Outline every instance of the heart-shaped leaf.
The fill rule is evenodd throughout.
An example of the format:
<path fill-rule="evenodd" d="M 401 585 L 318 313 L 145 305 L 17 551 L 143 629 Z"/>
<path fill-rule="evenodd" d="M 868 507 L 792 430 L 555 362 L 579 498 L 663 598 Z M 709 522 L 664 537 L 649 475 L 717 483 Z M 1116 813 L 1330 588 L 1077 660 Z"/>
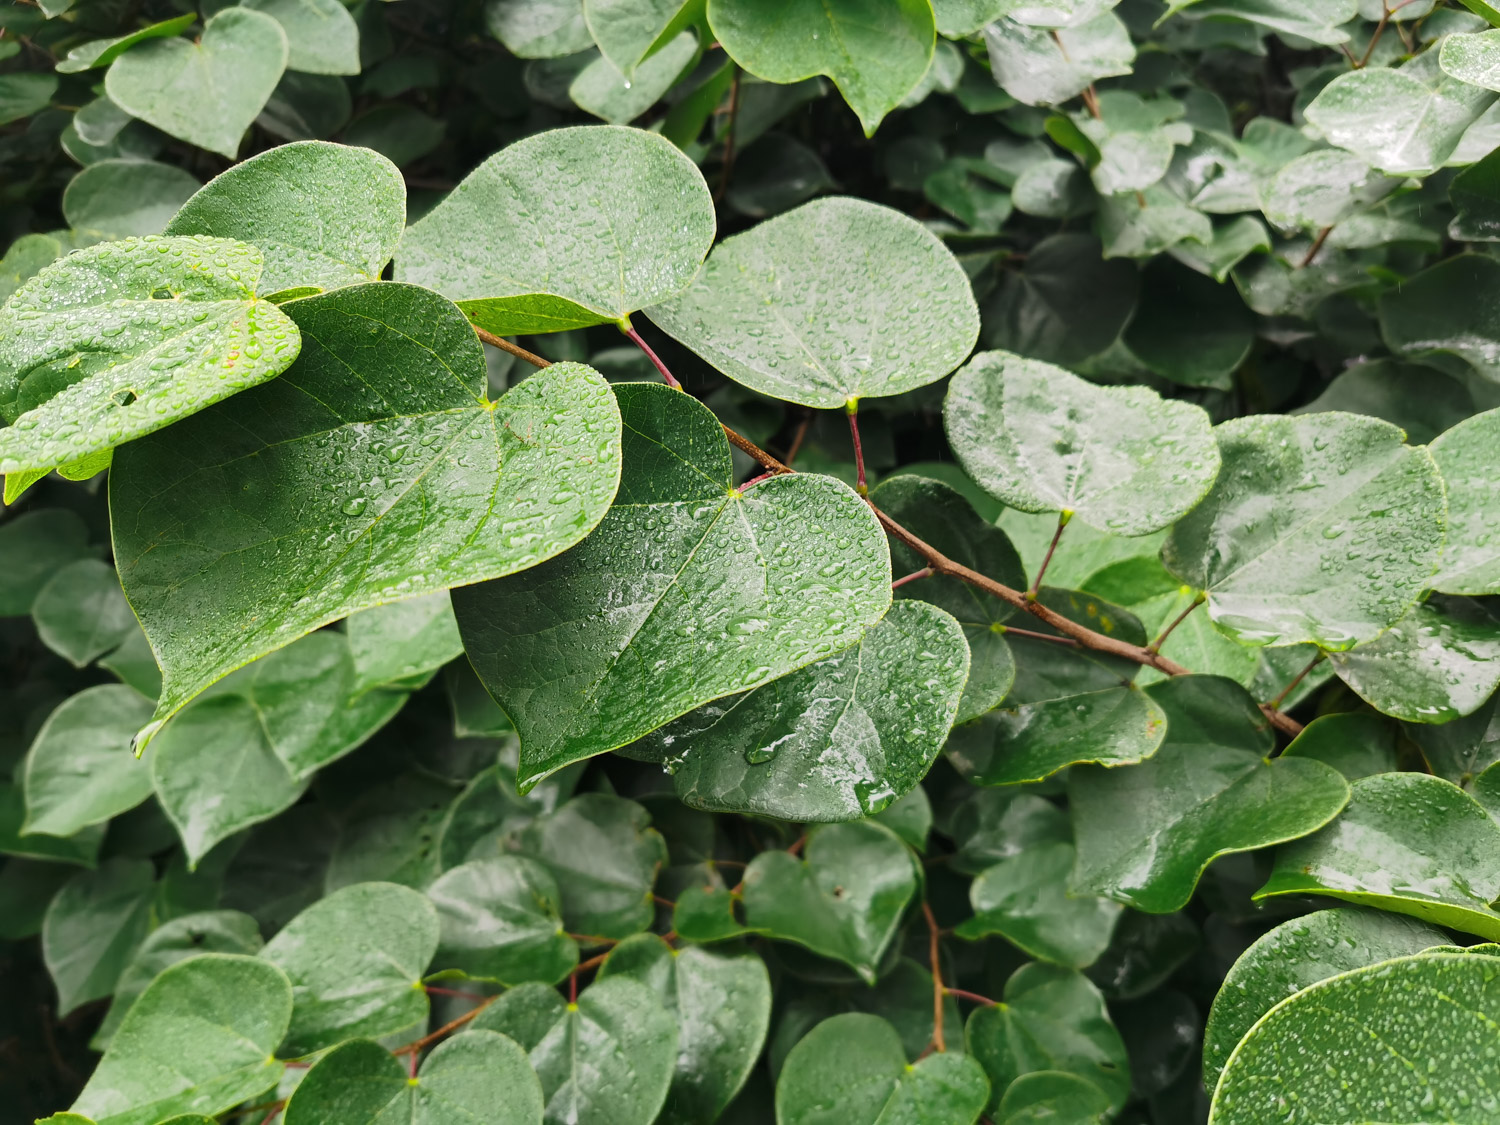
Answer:
<path fill-rule="evenodd" d="M 716 220 L 709 192 L 699 169 L 670 142 L 647 131 L 611 126 L 584 126 L 536 134 L 506 148 L 480 165 L 445 200 L 405 232 L 397 265 L 397 278 L 428 286 L 455 300 L 474 323 L 496 334 L 553 332 L 628 319 L 630 313 L 668 298 L 691 283 L 713 241 Z"/>
<path fill-rule="evenodd" d="M 1271 879 L 1255 894 L 1256 899 L 1285 894 L 1318 894 L 1401 913 L 1493 940 L 1500 939 L 1500 915 L 1488 905 L 1500 896 L 1500 828 L 1470 795 L 1444 779 L 1417 773 L 1388 773 L 1355 781 L 1347 809 L 1322 831 L 1279 850 Z"/>
<path fill-rule="evenodd" d="M 1500 410 L 1490 410 L 1463 421 L 1438 437 L 1429 448 L 1444 481 L 1448 506 L 1447 538 L 1437 576 L 1430 581 L 1433 588 L 1447 593 L 1462 594 L 1500 593 L 1500 542 L 1491 533 L 1492 514 L 1500 500 L 1500 483 L 1489 468 L 1494 448 L 1500 437 Z"/>
<path fill-rule="evenodd" d="M 197 177 L 175 166 L 140 159 L 103 159 L 91 164 L 76 175 L 64 191 L 62 206 L 69 225 L 82 237 L 94 241 L 161 234 L 177 209 L 200 188 Z"/>
<path fill-rule="evenodd" d="M 275 377 L 298 356 L 298 327 L 278 308 L 254 296 L 262 259 L 254 247 L 224 239 L 151 237 L 101 245 L 77 251 L 46 268 L 16 291 L 0 312 L 0 416 L 10 425 L 0 430 L 0 472 L 11 474 L 76 464 L 155 431 L 231 395 Z"/>
<path fill-rule="evenodd" d="M 1242 687 L 1218 676 L 1181 676 L 1146 688 L 1167 714 L 1167 736 L 1157 754 L 1139 765 L 1110 769 L 1094 766 L 1076 768 L 1069 776 L 1069 796 L 1078 850 L 1073 892 L 1105 895 L 1147 912 L 1168 913 L 1186 904 L 1207 865 L 1219 855 L 1258 848 L 1306 835 L 1331 821 L 1349 800 L 1349 786 L 1334 769 L 1318 761 L 1299 759 L 1266 760 L 1275 742 L 1266 719 Z"/>
<path fill-rule="evenodd" d="M 1370 775 L 1397 771 L 1397 726 L 1373 713 L 1357 711 L 1322 715 L 1307 724 L 1283 752 L 1283 756 L 1310 758 L 1332 766 L 1351 782 Z"/>
<path fill-rule="evenodd" d="M 617 409 L 604 379 L 581 365 L 561 364 L 520 384 L 496 403 L 486 402 L 483 350 L 463 316 L 449 301 L 416 286 L 373 282 L 288 304 L 308 338 L 301 363 L 232 410 L 208 411 L 159 441 L 138 442 L 119 457 L 111 478 L 111 513 L 122 582 L 164 669 L 164 686 L 148 739 L 156 727 L 225 673 L 357 609 L 519 570 L 572 546 L 602 518 L 618 481 Z M 309 478 L 321 482 L 311 493 L 297 484 Z"/>
<path fill-rule="evenodd" d="M 666 94 L 700 56 L 696 36 L 690 31 L 684 31 L 640 64 L 628 78 L 606 57 L 597 58 L 582 70 L 569 86 L 568 95 L 577 106 L 612 124 L 626 124 L 644 114 Z"/>
<path fill-rule="evenodd" d="M 230 168 L 199 190 L 172 218 L 166 233 L 207 235 L 251 241 L 266 258 L 259 289 L 267 294 L 307 286 L 330 289 L 379 279 L 399 243 L 405 223 L 406 188 L 400 172 L 387 158 L 372 150 L 310 140 L 274 147 Z"/>
<path fill-rule="evenodd" d="M 636 980 L 618 977 L 595 982 L 570 1005 L 552 988 L 536 983 L 517 986 L 492 1003 L 470 1026 L 508 1035 L 524 1048 L 540 1081 L 546 1104 L 546 1120 L 581 1125 L 652 1125 L 665 1102 L 677 1064 L 678 1020 L 662 1006 L 655 991 Z"/>
<path fill-rule="evenodd" d="M 714 34 L 734 61 L 755 76 L 777 84 L 795 83 L 820 74 L 830 77 L 861 122 L 866 136 L 872 136 L 884 116 L 897 106 L 923 78 L 933 56 L 936 29 L 931 4 L 913 0 L 832 0 L 813 6 L 780 7 L 765 0 L 710 0 L 707 17 Z"/>
<path fill-rule="evenodd" d="M 198 21 L 195 11 L 171 19 L 154 23 L 126 35 L 112 38 L 92 40 L 70 49 L 67 56 L 57 63 L 58 73 L 75 73 L 108 65 L 136 44 L 152 38 L 175 37 Z"/>
<path fill-rule="evenodd" d="M 624 469 L 617 501 L 595 534 L 566 556 L 508 580 L 455 591 L 454 606 L 470 662 L 521 734 L 521 790 L 567 764 L 629 743 L 682 714 L 722 696 L 753 689 L 852 645 L 890 605 L 886 538 L 865 502 L 833 479 L 805 474 L 782 475 L 742 493 L 733 487 L 730 448 L 716 417 L 694 398 L 656 383 L 616 384 L 624 426 Z"/>
<path fill-rule="evenodd" d="M 1007 505 L 1031 512 L 1061 512 L 1120 535 L 1142 535 L 1168 526 L 1199 503 L 1219 472 L 1219 456 L 1206 412 L 1185 402 L 1164 399 L 1144 387 L 1099 387 L 1054 366 L 1002 352 L 984 352 L 974 358 L 951 381 L 944 409 L 949 443 L 971 477 Z"/>
<path fill-rule="evenodd" d="M 665 763 L 682 802 L 712 811 L 752 813 L 796 821 L 848 820 L 875 814 L 916 787 L 948 738 L 970 663 L 961 627 L 944 611 L 921 602 L 901 602 L 852 647 L 744 695 L 729 697 L 701 708 L 661 728 L 629 747 L 628 756 Z"/>
<path fill-rule="evenodd" d="M 285 1125 L 364 1125 L 378 1120 L 383 1125 L 447 1125 L 461 1121 L 482 1121 L 489 1125 L 542 1125 L 544 1106 L 541 1086 L 521 1047 L 514 1040 L 492 1031 L 474 1030 L 444 1041 L 425 1058 L 415 1078 L 390 1051 L 369 1039 L 352 1039 L 323 1054 L 298 1084 L 284 1110 Z"/>
<path fill-rule="evenodd" d="M 39 637 L 48 647 L 79 669 L 116 649 L 140 631 L 125 599 L 113 567 L 99 560 L 85 559 L 66 565 L 42 588 L 32 606 L 32 613 Z"/>
<path fill-rule="evenodd" d="M 638 65 L 649 56 L 654 58 L 677 33 L 694 22 L 701 22 L 704 12 L 698 3 L 685 0 L 584 0 L 582 7 L 589 32 L 606 60 L 625 77 L 630 78 Z"/>
<path fill-rule="evenodd" d="M 65 837 L 131 809 L 151 794 L 150 764 L 136 759 L 130 751 L 130 740 L 152 710 L 150 701 L 125 685 L 97 685 L 68 698 L 50 714 L 30 747 L 21 776 L 26 802 L 25 831 Z"/>
<path fill-rule="evenodd" d="M 1204 1031 L 1203 1062 L 1203 1085 L 1212 1090 L 1236 1045 L 1267 1011 L 1293 994 L 1331 976 L 1390 959 L 1415 954 L 1447 940 L 1443 932 L 1410 919 L 1385 913 L 1349 908 L 1316 911 L 1279 925 L 1258 939 L 1235 961 L 1216 997 Z"/>
<path fill-rule="evenodd" d="M 1071 1125 L 1105 1125 L 1112 1118 L 1109 1097 L 1095 1085 L 1073 1074 L 1057 1071 L 1038 1071 L 1022 1075 L 1010 1084 L 1000 1101 L 997 1111 L 1000 1125 L 1040 1125 L 1058 1120 L 1066 1121 Z"/>
<path fill-rule="evenodd" d="M 876 1125 L 883 1122 L 929 1122 L 933 1125 L 972 1125 L 983 1111 L 991 1090 L 982 1067 L 971 1057 L 960 1052 L 935 1053 L 910 1066 L 895 1027 L 877 1016 L 857 1012 L 837 1015 L 820 1023 L 798 1042 L 787 1056 L 776 1091 L 776 1125 Z"/>
<path fill-rule="evenodd" d="M 149 861 L 114 857 L 103 862 L 96 870 L 80 872 L 61 888 L 47 907 L 42 929 L 42 951 L 46 966 L 58 990 L 58 1014 L 65 1015 L 85 1002 L 111 995 L 119 978 L 153 925 L 151 910 L 155 887 L 155 870 Z"/>
<path fill-rule="evenodd" d="M 833 408 L 864 398 L 899 394 L 944 377 L 970 353 L 978 336 L 979 317 L 967 276 L 950 251 L 928 229 L 899 212 L 861 200 L 838 198 L 813 201 L 720 243 L 689 290 L 647 311 L 657 325 L 734 380 L 759 392 L 812 407 Z"/>
<path fill-rule="evenodd" d="M 1030 26 L 1011 18 L 1002 18 L 987 25 L 983 33 L 994 81 L 1012 97 L 1028 105 L 1056 105 L 1077 95 L 1099 79 L 1130 73 L 1137 53 L 1127 28 L 1115 14 L 1105 11 L 1074 27 L 1055 30 Z"/>
<path fill-rule="evenodd" d="M 291 1055 L 307 1054 L 359 1035 L 377 1036 L 413 1027 L 427 1019 L 428 1001 L 420 982 L 438 946 L 440 928 L 436 909 L 427 898 L 414 890 L 387 883 L 361 883 L 334 891 L 295 917 L 262 950 L 260 957 L 283 970 L 292 983 L 295 1003 L 284 1049 Z"/>
<path fill-rule="evenodd" d="M 1377 419 L 1333 412 L 1292 417 L 1263 415 L 1231 420 L 1215 428 L 1224 463 L 1218 481 L 1205 500 L 1175 526 L 1161 553 L 1167 568 L 1208 595 L 1208 608 L 1217 626 L 1243 643 L 1281 645 L 1311 642 L 1334 651 L 1372 640 L 1401 617 L 1419 597 L 1436 567 L 1444 533 L 1442 482 L 1428 451 L 1407 446 L 1399 428 Z"/>
<path fill-rule="evenodd" d="M 772 939 L 794 942 L 822 956 L 846 963 L 869 983 L 874 983 L 877 967 L 916 888 L 919 875 L 911 853 L 892 832 L 867 820 L 818 828 L 809 833 L 803 859 L 775 849 L 758 854 L 744 874 L 744 896 L 746 926 L 765 931 Z"/>
<path fill-rule="evenodd" d="M 467 862 L 444 873 L 426 890 L 436 907 L 442 931 L 435 964 L 436 969 L 458 969 L 471 977 L 512 985 L 532 980 L 551 985 L 566 976 L 578 962 L 578 947 L 562 930 L 559 889 L 543 865 L 520 857 L 504 856 Z"/>
<path fill-rule="evenodd" d="M 290 70 L 314 74 L 353 75 L 360 73 L 360 49 L 358 25 L 347 8 L 336 0 L 245 0 L 244 7 L 267 14 L 279 23 L 286 35 L 289 50 L 286 66 Z"/>
<path fill-rule="evenodd" d="M 111 100 L 132 116 L 148 122 L 172 136 L 234 159 L 243 135 L 268 101 L 288 63 L 288 39 L 280 24 L 269 15 L 242 7 L 227 7 L 208 19 L 196 44 L 181 38 L 152 38 L 131 47 L 106 71 L 105 88 Z"/>

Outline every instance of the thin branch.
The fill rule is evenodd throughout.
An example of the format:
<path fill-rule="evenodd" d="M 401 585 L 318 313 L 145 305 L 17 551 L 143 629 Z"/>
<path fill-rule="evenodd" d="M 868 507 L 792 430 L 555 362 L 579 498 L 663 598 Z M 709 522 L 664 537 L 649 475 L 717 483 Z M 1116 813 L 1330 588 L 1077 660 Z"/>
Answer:
<path fill-rule="evenodd" d="M 474 1008 L 425 1036 L 395 1050 L 391 1053 L 399 1056 L 406 1053 L 416 1054 L 431 1044 L 469 1023 L 499 997 L 497 996 L 485 999 Z"/>
<path fill-rule="evenodd" d="M 662 376 L 669 387 L 681 390 L 681 385 L 654 351 L 630 324 L 628 319 L 620 323 L 620 330 L 641 349 Z"/>
<path fill-rule="evenodd" d="M 913 581 L 919 580 L 931 576 L 933 572 L 930 567 L 924 567 L 891 582 L 891 587 L 893 590 Z"/>
<path fill-rule="evenodd" d="M 1278 713 L 1283 702 L 1289 697 L 1292 692 L 1313 669 L 1317 665 L 1325 658 L 1326 654 L 1320 650 L 1314 657 L 1287 685 L 1270 703 L 1265 705 Z"/>
<path fill-rule="evenodd" d="M 1186 620 L 1193 611 L 1206 600 L 1206 594 L 1200 591 L 1189 605 L 1169 624 L 1162 631 L 1148 646 L 1149 651 L 1159 653 L 1164 643 L 1175 629 Z"/>
<path fill-rule="evenodd" d="M 1072 515 L 1071 511 L 1065 509 L 1060 512 L 1057 527 L 1031 587 L 1026 595 L 1028 600 L 1035 601 L 1042 584 L 1043 578 L 1057 547 L 1062 534 Z"/>
<path fill-rule="evenodd" d="M 944 990 L 948 995 L 967 1000 L 987 1006 L 998 1006 L 998 1002 L 982 995 L 961 989 L 949 987 Z"/>
<path fill-rule="evenodd" d="M 1323 228 L 1316 237 L 1311 247 L 1300 263 L 1299 268 L 1305 268 L 1310 266 L 1322 248 L 1333 228 L 1333 224 Z"/>
<path fill-rule="evenodd" d="M 795 459 L 804 441 L 812 419 L 812 414 L 810 409 L 803 414 L 785 458 L 786 465 L 790 466 Z"/>
<path fill-rule="evenodd" d="M 544 368 L 550 366 L 551 362 L 499 336 L 493 334 L 475 325 L 473 329 L 481 341 L 504 351 L 538 368 Z"/>
<path fill-rule="evenodd" d="M 858 411 L 858 399 L 850 399 L 846 406 L 846 412 L 849 424 L 857 473 L 856 491 L 862 497 L 867 497 L 869 491 L 866 478 L 866 474 L 859 429 L 857 421 Z"/>
<path fill-rule="evenodd" d="M 1002 625 L 998 627 L 1003 635 L 1014 635 L 1036 640 L 1077 647 L 1079 643 L 1076 639 L 1058 635 L 1009 626 Z"/>
<path fill-rule="evenodd" d="M 728 441 L 734 446 L 747 454 L 775 474 L 790 473 L 794 470 L 757 446 L 752 442 L 727 426 L 722 427 Z"/>
<path fill-rule="evenodd" d="M 934 1028 L 931 1043 L 938 1053 L 946 1050 L 943 1032 L 943 1014 L 945 991 L 941 977 L 940 954 L 940 930 L 929 904 L 924 900 L 922 904 L 922 911 L 929 930 L 929 953 L 931 972 L 934 984 Z"/>

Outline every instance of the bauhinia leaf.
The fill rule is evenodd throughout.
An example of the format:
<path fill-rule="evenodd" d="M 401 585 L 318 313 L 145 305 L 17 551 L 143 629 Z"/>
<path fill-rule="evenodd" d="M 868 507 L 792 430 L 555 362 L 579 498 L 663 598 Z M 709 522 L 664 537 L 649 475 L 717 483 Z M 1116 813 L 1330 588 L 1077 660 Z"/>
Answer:
<path fill-rule="evenodd" d="M 85 1002 L 111 995 L 119 978 L 153 925 L 152 901 L 155 890 L 155 871 L 150 861 L 114 857 L 103 862 L 96 870 L 79 872 L 60 889 L 48 905 L 42 927 L 42 955 L 58 991 L 58 1014 L 65 1015 Z"/>
<path fill-rule="evenodd" d="M 1437 575 L 1431 581 L 1432 588 L 1451 594 L 1481 594 L 1500 593 L 1500 540 L 1492 531 L 1493 515 L 1500 500 L 1500 482 L 1489 468 L 1490 459 L 1500 435 L 1500 410 L 1490 410 L 1463 421 L 1438 437 L 1429 448 L 1444 481 L 1448 508 L 1447 537 Z"/>
<path fill-rule="evenodd" d="M 426 890 L 437 909 L 442 934 L 435 964 L 436 969 L 458 969 L 472 978 L 496 981 L 509 986 L 533 980 L 552 985 L 567 975 L 578 962 L 578 945 L 563 932 L 559 890 L 548 870 L 535 861 L 510 855 L 474 860 L 448 870 Z"/>
<path fill-rule="evenodd" d="M 125 685 L 97 685 L 68 698 L 50 714 L 30 747 L 21 776 L 26 802 L 26 818 L 22 830 L 65 837 L 133 808 L 151 794 L 150 763 L 138 760 L 130 751 L 131 738 L 150 714 L 151 701 Z"/>
<path fill-rule="evenodd" d="M 1396 353 L 1417 358 L 1447 355 L 1458 356 L 1491 382 L 1500 382 L 1500 322 L 1489 295 L 1500 291 L 1500 263 L 1486 254 L 1462 253 L 1433 264 L 1406 281 L 1402 286 L 1386 291 L 1380 299 L 1380 327 L 1386 343 Z"/>

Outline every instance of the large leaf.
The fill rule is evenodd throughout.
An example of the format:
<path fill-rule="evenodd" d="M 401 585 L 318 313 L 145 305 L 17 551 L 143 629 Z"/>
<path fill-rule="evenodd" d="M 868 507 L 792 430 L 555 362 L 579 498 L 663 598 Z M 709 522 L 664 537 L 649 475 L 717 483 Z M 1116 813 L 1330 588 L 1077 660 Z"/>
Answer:
<path fill-rule="evenodd" d="M 1204 502 L 1175 526 L 1161 554 L 1168 569 L 1208 594 L 1208 608 L 1217 626 L 1243 643 L 1281 645 L 1311 642 L 1334 651 L 1371 640 L 1397 621 L 1417 599 L 1436 567 L 1444 533 L 1443 484 L 1428 452 L 1404 444 L 1401 430 L 1376 418 L 1333 412 L 1296 416 L 1257 416 L 1231 420 L 1215 428 L 1224 463 L 1217 483 Z"/>
<path fill-rule="evenodd" d="M 288 39 L 280 24 L 269 15 L 241 7 L 227 7 L 208 19 L 196 43 L 180 38 L 151 38 L 132 47 L 106 72 L 105 85 L 109 98 L 129 113 L 175 137 L 234 159 L 243 135 L 269 99 L 289 60 Z"/>
<path fill-rule="evenodd" d="M 673 786 L 685 804 L 712 811 L 756 813 L 794 821 L 849 820 L 876 814 L 918 785 L 948 738 L 968 672 L 970 655 L 960 626 L 944 611 L 917 601 L 898 603 L 852 647 L 744 695 L 709 704 L 653 732 L 629 749 L 630 756 L 662 762 L 673 775 Z"/>
<path fill-rule="evenodd" d="M 832 0 L 816 5 L 784 5 L 764 0 L 709 0 L 708 17 L 711 28 L 732 59 L 749 72 L 772 83 L 790 84 L 821 74 L 831 78 L 859 119 L 866 136 L 872 136 L 884 116 L 897 106 L 924 77 L 934 52 L 935 24 L 931 4 L 918 0 Z"/>
<path fill-rule="evenodd" d="M 1356 780 L 1348 807 L 1328 828 L 1279 851 L 1270 880 L 1255 894 L 1257 898 L 1289 894 L 1325 895 L 1408 915 L 1494 940 L 1500 939 L 1500 915 L 1488 906 L 1500 895 L 1500 828 L 1470 795 L 1442 778 L 1416 773 L 1388 773 Z"/>
<path fill-rule="evenodd" d="M 1095 526 L 1121 535 L 1142 535 L 1168 526 L 1197 504 L 1212 485 L 1220 465 L 1207 414 L 1188 403 L 1162 399 L 1150 389 L 1099 387 L 1051 365 L 1002 352 L 986 352 L 976 357 L 953 378 L 945 404 L 946 429 L 955 453 L 973 479 L 1008 505 L 1025 511 L 1074 513 Z"/>
<path fill-rule="evenodd" d="M 274 966 L 251 956 L 208 953 L 169 967 L 156 978 L 131 1008 L 72 1110 L 93 1118 L 101 1125 L 151 1125 L 179 1114 L 217 1115 L 274 1087 L 284 1069 L 273 1054 L 286 1032 L 292 1011 L 292 988 L 284 974 Z"/>
<path fill-rule="evenodd" d="M 983 1070 L 973 1058 L 960 1052 L 936 1053 L 910 1066 L 899 1036 L 890 1023 L 876 1016 L 856 1012 L 839 1015 L 823 1021 L 796 1044 L 787 1056 L 776 1091 L 776 1125 L 973 1125 L 984 1109 L 991 1089 Z"/>
<path fill-rule="evenodd" d="M 275 377 L 298 356 L 298 326 L 276 307 L 254 296 L 262 259 L 254 247 L 220 238 L 152 238 L 102 244 L 68 255 L 19 288 L 0 311 L 0 415 L 10 426 L 0 430 L 0 472 L 11 474 L 76 464 L 157 430 L 240 391 Z"/>
<path fill-rule="evenodd" d="M 521 857 L 504 856 L 470 861 L 445 872 L 426 890 L 437 909 L 442 934 L 434 966 L 438 969 L 457 969 L 471 977 L 512 985 L 528 981 L 554 984 L 572 971 L 578 960 L 577 945 L 562 931 L 560 897 L 556 883 L 543 865 Z"/>
<path fill-rule="evenodd" d="M 1493 295 L 1500 292 L 1500 262 L 1485 254 L 1459 254 L 1428 267 L 1380 297 L 1380 321 L 1383 338 L 1394 352 L 1415 357 L 1453 355 L 1467 362 L 1489 381 L 1500 382 L 1500 317 L 1496 316 Z"/>
<path fill-rule="evenodd" d="M 1154 756 L 1140 765 L 1110 769 L 1094 766 L 1074 769 L 1069 777 L 1069 795 L 1079 856 L 1073 880 L 1075 891 L 1106 895 L 1147 912 L 1166 913 L 1180 908 L 1189 900 L 1200 876 L 1214 858 L 1227 853 L 1250 850 L 1303 836 L 1327 824 L 1349 802 L 1349 784 L 1332 768 L 1315 760 L 1288 758 L 1267 761 L 1275 739 L 1257 705 L 1239 685 L 1219 677 L 1193 676 L 1164 681 L 1148 689 L 1168 716 L 1167 738 Z"/>
<path fill-rule="evenodd" d="M 293 1055 L 306 1054 L 360 1035 L 380 1035 L 413 1027 L 427 1018 L 429 1000 L 419 984 L 439 943 L 439 921 L 434 905 L 418 892 L 388 883 L 364 883 L 336 890 L 295 917 L 262 949 L 261 958 L 279 967 L 292 982 L 295 1004 L 284 1050 Z"/>
<path fill-rule="evenodd" d="M 42 953 L 59 995 L 58 1011 L 63 1016 L 85 1002 L 111 995 L 119 978 L 153 925 L 152 904 L 155 888 L 155 870 L 149 861 L 117 857 L 104 861 L 96 870 L 80 872 L 61 888 L 47 907 L 42 929 Z"/>
<path fill-rule="evenodd" d="M 691 282 L 714 239 L 715 217 L 709 192 L 698 168 L 671 143 L 649 132 L 614 126 L 585 126 L 535 134 L 490 157 L 403 236 L 396 277 L 430 287 L 457 301 L 473 323 L 497 334 L 550 332 L 625 320 L 631 312 L 671 297 Z"/>
<path fill-rule="evenodd" d="M 814 201 L 724 241 L 716 248 L 689 290 L 647 311 L 653 321 L 729 377 L 764 394 L 814 407 L 833 408 L 864 398 L 900 394 L 944 377 L 968 355 L 978 335 L 980 321 L 968 279 L 956 259 L 929 230 L 897 211 L 860 200 L 841 198 Z"/>
<path fill-rule="evenodd" d="M 1432 443 L 1430 451 L 1444 480 L 1448 509 L 1447 537 L 1437 575 L 1431 581 L 1432 588 L 1454 594 L 1500 593 L 1500 542 L 1491 531 L 1495 512 L 1500 509 L 1500 481 L 1491 469 L 1493 451 L 1500 440 L 1500 410 L 1490 410 L 1459 423 Z"/>
<path fill-rule="evenodd" d="M 259 289 L 267 294 L 306 285 L 327 289 L 379 279 L 401 238 L 405 220 L 406 188 L 399 171 L 384 157 L 372 150 L 310 140 L 274 147 L 230 168 L 194 194 L 171 220 L 166 233 L 176 235 L 210 235 L 252 242 L 266 258 Z"/>
<path fill-rule="evenodd" d="M 232 670 L 351 611 L 525 568 L 578 542 L 603 516 L 618 480 L 617 411 L 604 379 L 580 365 L 559 365 L 520 384 L 495 403 L 486 402 L 483 350 L 462 315 L 448 300 L 414 286 L 373 282 L 288 304 L 305 331 L 304 353 L 292 371 L 231 408 L 205 413 L 160 440 L 138 442 L 120 455 L 110 480 L 115 552 L 125 589 L 165 672 L 152 732 L 194 696 Z"/>
<path fill-rule="evenodd" d="M 1444 932 L 1403 917 L 1373 911 L 1341 908 L 1313 912 L 1280 925 L 1262 936 L 1235 961 L 1216 996 L 1204 1032 L 1203 1083 L 1211 1091 L 1234 1048 L 1257 1021 L 1275 1005 L 1316 982 L 1347 971 L 1390 959 L 1415 954 L 1447 940 Z"/>
<path fill-rule="evenodd" d="M 1494 1066 L 1487 1052 L 1500 1008 L 1500 962 L 1490 957 L 1448 953 L 1408 957 L 1334 976 L 1311 986 L 1271 1010 L 1249 1033 L 1230 1058 L 1217 1087 L 1209 1120 L 1212 1125 L 1282 1125 L 1292 1104 L 1287 1093 L 1296 1091 L 1295 1111 L 1309 1121 L 1377 1121 L 1391 1125 L 1419 1125 L 1435 1121 L 1480 1125 L 1494 1119 Z"/>
<path fill-rule="evenodd" d="M 757 687 L 852 645 L 890 606 L 888 552 L 883 533 L 868 507 L 855 493 L 830 478 L 803 474 L 776 476 L 743 493 L 733 488 L 730 448 L 714 415 L 690 396 L 657 384 L 616 384 L 624 428 L 624 469 L 617 501 L 598 530 L 576 550 L 509 580 L 455 591 L 454 604 L 469 659 L 520 732 L 522 791 L 568 763 L 627 744 L 674 718 L 719 697 Z"/>
<path fill-rule="evenodd" d="M 26 818 L 22 830 L 66 837 L 135 807 L 151 793 L 150 764 L 136 759 L 130 751 L 131 738 L 150 713 L 151 701 L 124 685 L 98 685 L 70 697 L 49 715 L 29 749 L 21 778 L 26 800 Z"/>

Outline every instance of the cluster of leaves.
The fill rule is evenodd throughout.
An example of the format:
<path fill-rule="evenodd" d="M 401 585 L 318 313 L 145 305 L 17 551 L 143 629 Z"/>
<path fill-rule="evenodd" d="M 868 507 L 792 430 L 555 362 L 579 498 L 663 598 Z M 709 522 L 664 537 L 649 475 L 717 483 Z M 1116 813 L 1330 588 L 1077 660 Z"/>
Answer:
<path fill-rule="evenodd" d="M 0 11 L 0 475 L 0 982 L 19 998 L 0 1012 L 0 1094 L 57 1125 L 456 1123 L 895 1125 L 1495 1121 L 1500 938 L 1500 263 L 1500 12 L 1420 0 L 852 0 L 487 0 L 249 0 L 237 6 L 40 0 Z"/>

